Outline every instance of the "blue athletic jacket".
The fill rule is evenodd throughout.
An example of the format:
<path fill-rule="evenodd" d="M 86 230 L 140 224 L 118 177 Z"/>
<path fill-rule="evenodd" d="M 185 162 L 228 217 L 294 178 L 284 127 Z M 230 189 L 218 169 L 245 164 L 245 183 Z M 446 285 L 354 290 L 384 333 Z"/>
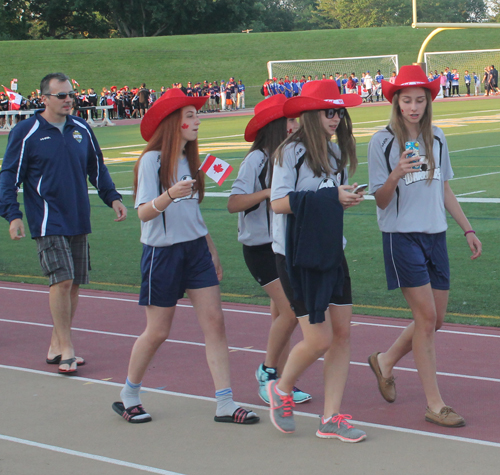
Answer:
<path fill-rule="evenodd" d="M 294 297 L 304 303 L 309 313 L 309 320 L 311 324 L 323 322 L 325 318 L 324 314 L 329 304 L 331 295 L 341 295 L 344 281 L 344 274 L 342 269 L 343 251 L 343 208 L 338 199 L 338 188 L 322 188 L 316 192 L 310 191 L 292 192 L 288 194 L 292 214 L 288 214 L 287 218 L 286 241 L 286 258 L 288 274 L 294 293 Z"/>
<path fill-rule="evenodd" d="M 53 235 L 71 236 L 91 233 L 87 178 L 96 188 L 101 199 L 109 206 L 116 200 L 120 200 L 121 196 L 116 190 L 103 160 L 102 154 L 93 132 L 84 120 L 75 116 L 68 116 L 62 135 L 59 129 L 48 122 L 37 112 L 33 117 L 20 122 L 10 133 L 0 176 L 0 215 L 10 222 L 15 219 L 24 217 L 17 201 L 17 191 L 23 183 L 24 204 L 30 231 L 32 238 Z"/>

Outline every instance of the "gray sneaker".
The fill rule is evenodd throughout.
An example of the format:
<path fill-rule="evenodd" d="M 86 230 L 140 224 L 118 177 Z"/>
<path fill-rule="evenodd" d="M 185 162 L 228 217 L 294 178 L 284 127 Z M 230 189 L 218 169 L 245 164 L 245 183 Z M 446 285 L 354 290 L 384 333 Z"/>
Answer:
<path fill-rule="evenodd" d="M 320 427 L 316 434 L 319 438 L 337 438 L 344 442 L 354 443 L 362 441 L 366 438 L 366 434 L 364 431 L 357 429 L 346 421 L 353 418 L 349 415 L 345 414 L 334 414 L 330 420 L 326 423 L 323 422 L 323 418 L 320 419 Z"/>
<path fill-rule="evenodd" d="M 279 380 L 272 380 L 268 382 L 266 386 L 270 402 L 270 411 L 271 421 L 277 429 L 284 433 L 293 433 L 295 430 L 295 424 L 293 414 L 294 403 L 292 394 L 281 396 L 277 391 L 276 387 Z"/>

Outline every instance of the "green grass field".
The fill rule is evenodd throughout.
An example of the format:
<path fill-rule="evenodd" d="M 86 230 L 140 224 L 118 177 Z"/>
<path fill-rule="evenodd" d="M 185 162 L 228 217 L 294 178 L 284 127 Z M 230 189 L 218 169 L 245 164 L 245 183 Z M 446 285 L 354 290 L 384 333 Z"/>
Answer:
<path fill-rule="evenodd" d="M 170 36 L 149 38 L 17 41 L 0 41 L 0 55 L 2 59 L 2 67 L 0 71 L 0 83 L 8 87 L 12 78 L 18 78 L 20 91 L 26 95 L 38 88 L 41 78 L 46 74 L 61 70 L 78 81 L 83 88 L 93 87 L 97 90 L 111 85 L 136 87 L 145 80 L 147 86 L 158 90 L 163 85 L 179 82 L 227 79 L 231 76 L 242 79 L 247 88 L 247 103 L 252 106 L 262 98 L 258 92 L 267 75 L 266 63 L 272 60 L 282 60 L 369 56 L 399 54 L 399 65 L 410 64 L 416 60 L 420 46 L 431 30 L 406 27 L 386 27 L 381 28 L 334 30 L 315 30 L 298 32 Z M 469 29 L 444 31 L 429 43 L 427 52 L 433 51 L 493 49 L 498 48 L 498 34 L 496 30 Z"/>
<path fill-rule="evenodd" d="M 496 235 L 499 227 L 500 165 L 498 153 L 500 145 L 498 99 L 455 102 L 436 102 L 434 108 L 434 122 L 444 129 L 447 136 L 455 175 L 451 185 L 456 194 L 469 201 L 479 198 L 497 199 L 497 202 L 463 202 L 462 206 L 483 244 L 483 256 L 477 261 L 470 261 L 470 252 L 460 229 L 450 217 L 448 240 L 452 277 L 448 321 L 500 326 L 500 311 L 496 305 L 499 282 L 497 266 L 500 254 Z M 411 317 L 399 291 L 386 291 L 380 234 L 376 221 L 374 201 L 367 200 L 361 205 L 345 213 L 346 254 L 352 274 L 355 304 L 354 312 L 374 315 Z M 90 241 L 92 260 L 91 288 L 137 293 L 140 280 L 140 226 L 130 195 L 123 196 L 129 211 L 129 219 L 123 223 L 113 223 L 113 213 L 95 195 L 91 195 L 93 230 Z M 237 236 L 237 216 L 226 211 L 226 198 L 208 196 L 202 204 L 203 214 L 220 254 L 225 273 L 221 288 L 224 300 L 267 305 L 268 299 L 246 270 Z M 241 135 L 250 117 L 234 117 L 227 118 L 203 118 L 200 130 L 200 148 L 202 155 L 208 152 L 231 162 L 235 170 L 221 188 L 207 179 L 207 192 L 228 191 L 248 146 Z M 131 192 L 133 165 L 144 144 L 137 125 L 95 129 L 110 171 L 118 189 Z M 34 243 L 29 239 L 13 243 L 8 236 L 8 224 L 4 221 L 0 226 L 0 280 L 46 283 L 40 272 Z M 368 180 L 366 160 L 368 140 L 377 129 L 386 125 L 390 110 L 388 106 L 352 108 L 360 166 L 352 180 L 362 184 Z M 5 150 L 7 136 L 0 136 L 0 150 Z"/>

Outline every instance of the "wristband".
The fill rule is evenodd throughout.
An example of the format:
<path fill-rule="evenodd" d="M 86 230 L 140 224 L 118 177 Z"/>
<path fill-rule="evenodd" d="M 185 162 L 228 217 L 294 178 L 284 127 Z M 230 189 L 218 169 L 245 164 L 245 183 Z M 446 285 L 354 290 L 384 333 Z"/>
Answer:
<path fill-rule="evenodd" d="M 152 205 L 153 209 L 159 213 L 162 213 L 166 210 L 160 210 L 156 207 L 155 203 L 155 199 L 153 199 L 151 203 L 152 203 Z"/>
<path fill-rule="evenodd" d="M 171 201 L 175 201 L 174 200 L 169 193 L 168 187 L 166 191 L 168 196 L 171 200 Z"/>
<path fill-rule="evenodd" d="M 474 233 L 474 234 L 476 233 L 474 229 L 473 231 L 472 229 L 467 231 L 465 233 L 464 231 L 464 236 L 465 236 L 470 233 Z"/>

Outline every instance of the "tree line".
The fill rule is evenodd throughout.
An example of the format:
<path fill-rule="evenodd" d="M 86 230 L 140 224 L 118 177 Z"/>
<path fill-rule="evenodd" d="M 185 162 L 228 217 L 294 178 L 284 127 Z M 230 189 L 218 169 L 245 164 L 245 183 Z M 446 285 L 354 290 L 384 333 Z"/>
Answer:
<path fill-rule="evenodd" d="M 256 32 L 343 28 L 357 28 L 410 25 L 412 20 L 412 0 L 107 0 L 3 0 L 0 13 L 0 40 L 131 37 L 139 37 L 192 34 L 239 32 L 248 28 Z M 469 22 L 500 21 L 500 0 L 418 0 L 418 22 Z"/>

